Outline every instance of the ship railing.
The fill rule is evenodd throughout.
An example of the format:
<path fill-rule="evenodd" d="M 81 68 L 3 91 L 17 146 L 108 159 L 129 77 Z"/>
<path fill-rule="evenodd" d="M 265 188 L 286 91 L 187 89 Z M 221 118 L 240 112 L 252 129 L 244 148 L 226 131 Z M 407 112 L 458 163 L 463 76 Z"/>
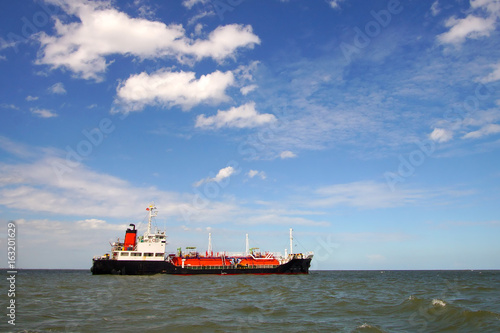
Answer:
<path fill-rule="evenodd" d="M 276 258 L 275 257 L 273 253 L 268 253 L 264 256 L 259 256 L 255 257 L 253 254 L 250 254 L 251 257 L 256 260 L 264 260 Z"/>
<path fill-rule="evenodd" d="M 282 253 L 278 252 L 255 252 L 247 254 L 243 252 L 231 252 L 225 251 L 223 252 L 207 252 L 203 253 L 195 252 L 182 253 L 182 257 L 214 257 L 219 258 L 242 257 L 251 257 L 255 259 L 264 259 L 283 258 Z M 170 254 L 173 255 L 175 254 Z"/>
<path fill-rule="evenodd" d="M 231 257 L 244 257 L 245 255 L 245 253 L 239 252 L 227 252 L 226 251 L 218 253 L 218 256 Z"/>
<path fill-rule="evenodd" d="M 108 254 L 104 254 L 106 255 L 99 256 L 95 256 L 94 255 L 93 260 L 108 260 L 110 259 L 110 255 Z"/>

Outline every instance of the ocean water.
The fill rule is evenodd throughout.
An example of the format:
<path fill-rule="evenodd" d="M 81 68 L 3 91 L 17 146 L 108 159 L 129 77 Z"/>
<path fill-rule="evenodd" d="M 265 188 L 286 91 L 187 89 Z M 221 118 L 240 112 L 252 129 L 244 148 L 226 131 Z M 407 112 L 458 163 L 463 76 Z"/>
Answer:
<path fill-rule="evenodd" d="M 3 277 L 1 283 L 4 313 L 0 328 L 0 332 L 500 332 L 500 271 L 313 271 L 308 275 L 262 275 L 184 276 L 163 275 L 145 276 L 92 276 L 89 271 L 69 270 L 22 270 L 16 276 L 15 327 L 7 323 L 9 282 Z"/>

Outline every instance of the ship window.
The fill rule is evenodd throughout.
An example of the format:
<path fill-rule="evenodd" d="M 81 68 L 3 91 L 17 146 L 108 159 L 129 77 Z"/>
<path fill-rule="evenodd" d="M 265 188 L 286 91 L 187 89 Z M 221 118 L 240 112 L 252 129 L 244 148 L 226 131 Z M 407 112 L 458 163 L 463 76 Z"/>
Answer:
<path fill-rule="evenodd" d="M 149 257 L 151 257 L 155 255 L 152 253 L 144 253 L 144 256 Z"/>
<path fill-rule="evenodd" d="M 141 256 L 141 253 L 139 252 L 133 252 L 132 251 L 131 256 Z"/>
<path fill-rule="evenodd" d="M 164 254 L 162 253 L 156 253 L 155 256 L 158 257 L 163 257 Z"/>
<path fill-rule="evenodd" d="M 129 256 L 129 252 L 121 252 L 120 255 L 123 256 Z"/>

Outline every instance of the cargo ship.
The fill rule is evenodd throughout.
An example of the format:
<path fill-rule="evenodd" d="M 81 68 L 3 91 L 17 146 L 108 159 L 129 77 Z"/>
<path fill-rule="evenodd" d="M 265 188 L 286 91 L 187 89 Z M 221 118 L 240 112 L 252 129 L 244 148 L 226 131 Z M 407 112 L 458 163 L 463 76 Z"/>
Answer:
<path fill-rule="evenodd" d="M 257 248 L 249 248 L 248 233 L 246 237 L 246 253 L 212 252 L 211 233 L 209 233 L 208 248 L 204 253 L 198 252 L 195 247 L 186 247 L 184 252 L 180 247 L 175 253 L 166 253 L 167 237 L 164 231 L 160 231 L 157 227 L 152 230 L 152 222 L 158 213 L 157 209 L 153 204 L 147 208 L 148 214 L 148 222 L 147 229 L 143 236 L 138 237 L 136 227 L 133 223 L 127 228 L 123 242 L 117 241 L 111 244 L 111 252 L 101 256 L 95 256 L 92 261 L 91 271 L 93 275 L 105 274 L 128 275 L 167 274 L 189 275 L 198 274 L 308 274 L 310 265 L 314 254 L 310 252 L 306 253 L 293 253 L 293 230 L 290 228 L 290 254 L 285 249 L 285 255 L 269 252 L 262 252 Z"/>

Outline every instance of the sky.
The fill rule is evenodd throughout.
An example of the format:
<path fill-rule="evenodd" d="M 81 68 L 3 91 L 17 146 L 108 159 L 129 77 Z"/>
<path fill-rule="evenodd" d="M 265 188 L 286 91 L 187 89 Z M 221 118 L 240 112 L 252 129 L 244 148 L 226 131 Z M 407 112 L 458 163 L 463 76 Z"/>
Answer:
<path fill-rule="evenodd" d="M 6 259 L 8 222 L 16 225 L 16 266 L 22 268 L 60 268 L 89 269 L 93 256 L 109 252 L 111 242 L 123 238 L 126 226 L 135 222 L 141 235 L 146 230 L 147 208 L 152 202 L 159 208 L 155 226 L 168 232 L 167 252 L 193 245 L 204 253 L 211 232 L 214 251 L 244 251 L 247 232 L 251 247 L 284 253 L 289 243 L 289 228 L 294 230 L 294 252 L 315 251 L 311 269 L 500 269 L 500 167 L 500 0 L 365 1 L 349 0 L 234 0 L 130 1 L 25 0 L 2 2 L 0 14 L 0 217 L 0 255 Z"/>

